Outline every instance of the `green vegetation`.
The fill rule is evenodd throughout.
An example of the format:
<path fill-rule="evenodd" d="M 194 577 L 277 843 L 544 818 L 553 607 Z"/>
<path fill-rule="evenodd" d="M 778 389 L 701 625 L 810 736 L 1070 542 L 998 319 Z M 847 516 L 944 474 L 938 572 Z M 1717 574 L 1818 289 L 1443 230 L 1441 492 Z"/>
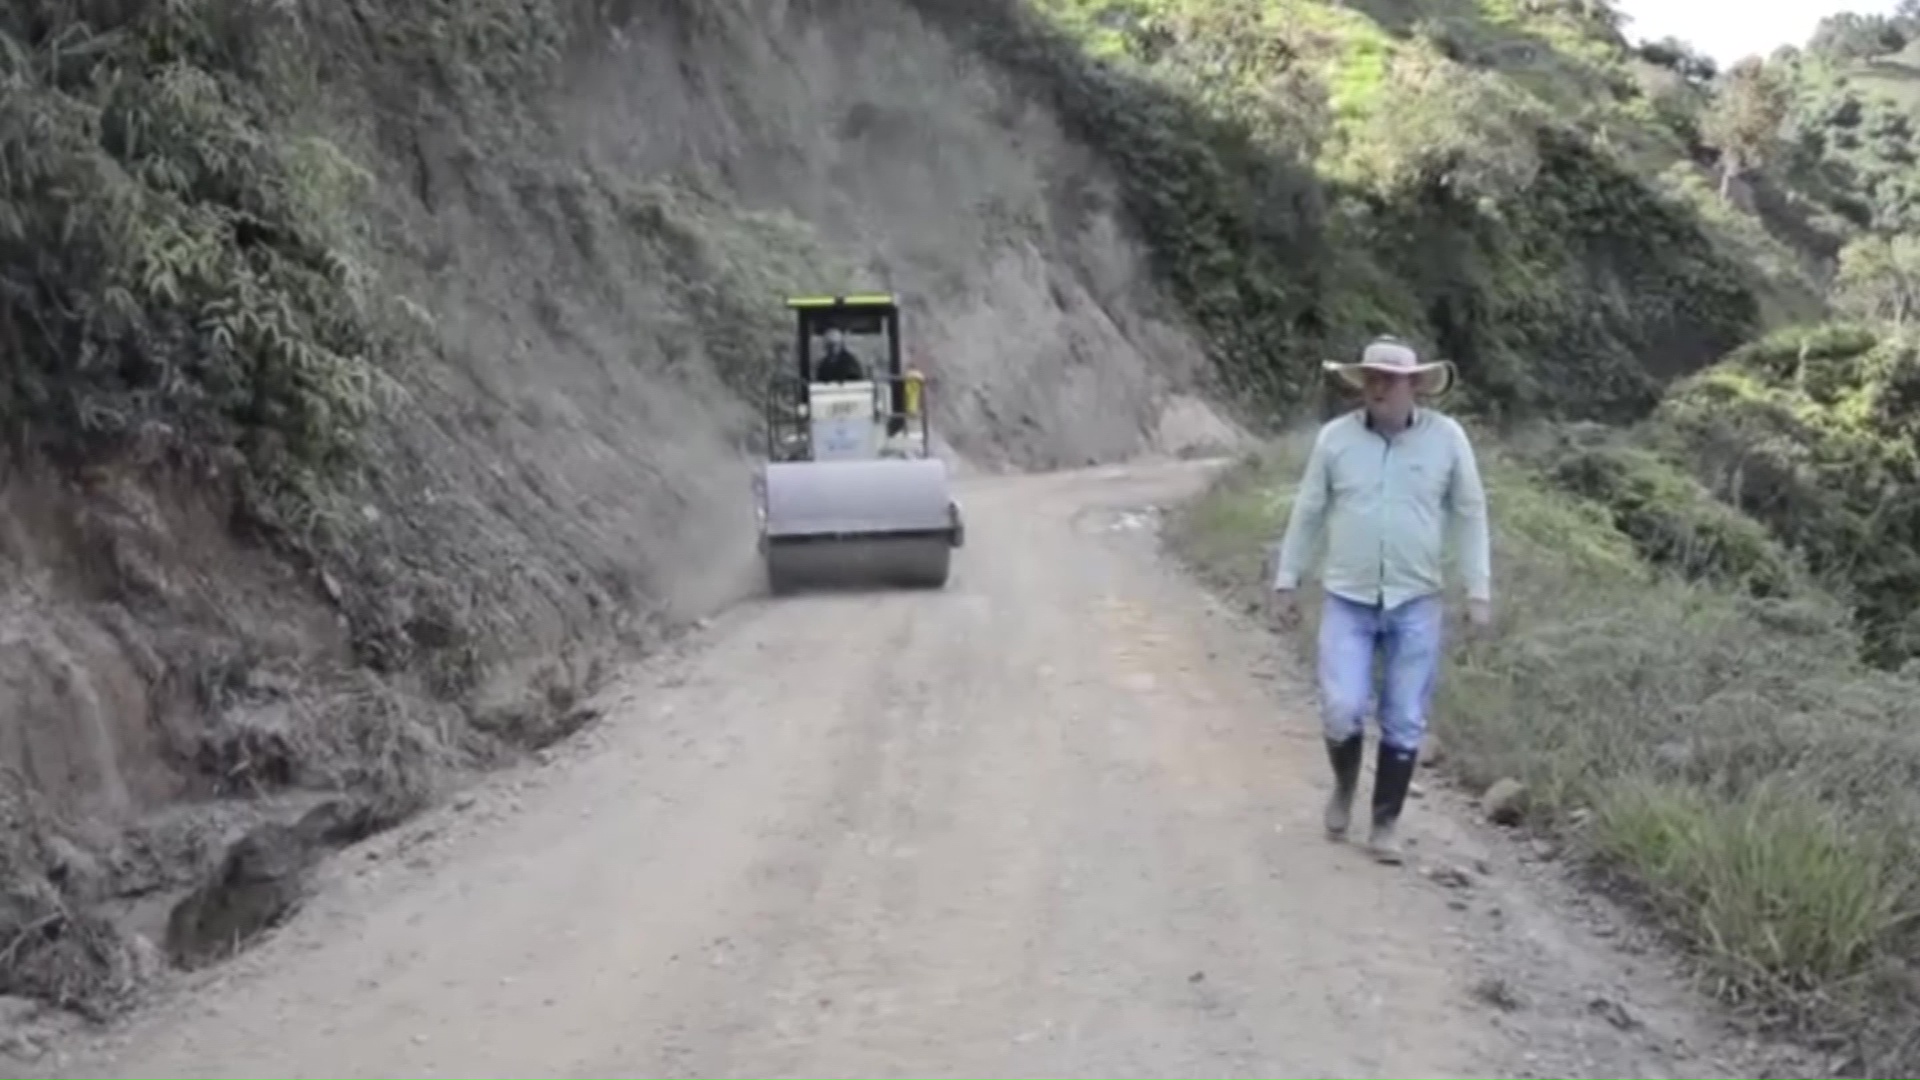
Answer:
<path fill-rule="evenodd" d="M 45 1 L 10 5 L 0 22 L 0 245 L 4 245 L 0 321 L 8 352 L 0 415 L 14 435 L 62 456 L 105 453 L 147 440 L 213 457 L 238 451 L 266 490 L 299 490 L 351 453 L 359 425 L 374 406 L 380 378 L 373 357 L 394 345 L 354 234 L 351 201 L 367 178 L 332 145 L 290 124 L 291 94 L 312 79 L 296 49 L 275 44 L 273 9 L 258 5 L 133 4 L 119 20 L 94 22 L 86 5 Z"/>
<path fill-rule="evenodd" d="M 1692 475 L 1654 452 L 1609 435 L 1587 440 L 1575 433 L 1550 452 L 1534 457 L 1545 478 L 1563 491 L 1580 495 L 1606 510 L 1613 526 L 1633 541 L 1638 554 L 1653 565 L 1667 568 L 1690 580 L 1722 584 L 1757 596 L 1785 595 L 1796 587 L 1795 572 L 1789 555 L 1762 524 L 1714 498 Z"/>
<path fill-rule="evenodd" d="M 1873 330 L 1826 327 L 1813 332 L 1783 332 L 1738 351 L 1724 363 L 1677 387 L 1649 426 L 1647 437 L 1689 467 L 1718 496 L 1764 523 L 1856 608 L 1870 659 L 1890 667 L 1920 653 L 1920 622 L 1913 599 L 1920 596 L 1920 407 L 1920 353 L 1911 341 Z"/>
<path fill-rule="evenodd" d="M 232 0 L 122 4 L 29 0 L 0 13 L 0 279 L 0 328 L 10 357 L 0 387 L 0 417 L 13 441 L 67 461 L 172 455 L 239 468 L 245 510 L 285 535 L 318 529 L 326 498 L 361 462 L 366 424 L 381 406 L 391 373 L 421 341 L 423 311 L 378 286 L 364 208 L 375 179 L 318 131 L 327 88 L 321 67 L 349 64 L 349 50 L 328 46 L 363 34 L 401 63 L 432 70 L 451 93 L 491 84 L 526 88 L 556 61 L 561 22 L 548 5 L 426 3 L 402 6 L 261 4 Z"/>
<path fill-rule="evenodd" d="M 1421 21 L 1366 5 L 1268 4 L 1252 0 L 1056 0 L 963 5 L 947 0 L 911 0 L 1012 72 L 1111 162 L 1162 279 L 1209 339 L 1232 389 L 1268 408 L 1296 409 L 1318 392 L 1317 359 L 1349 350 L 1371 333 L 1394 331 L 1426 341 L 1459 362 L 1481 407 L 1510 416 L 1543 412 L 1599 418 L 1629 418 L 1653 406 L 1665 377 L 1704 366 L 1759 325 L 1758 276 L 1741 266 L 1695 214 L 1605 147 L 1603 121 L 1678 156 L 1681 148 L 1618 101 L 1619 109 L 1568 118 L 1556 112 L 1571 85 L 1603 92 L 1605 102 L 1634 92 L 1622 59 L 1601 62 L 1594 47 L 1561 54 L 1547 41 L 1585 41 L 1580 5 L 1433 5 L 1446 19 Z M 1499 65 L 1510 55 L 1522 72 L 1508 79 Z"/>
<path fill-rule="evenodd" d="M 1445 677 L 1436 725 L 1451 770 L 1475 788 L 1509 776 L 1527 784 L 1529 820 L 1632 888 L 1696 949 L 1709 984 L 1732 1001 L 1791 1007 L 1820 1022 L 1893 1027 L 1917 1005 L 1915 915 L 1920 902 L 1920 680 L 1865 668 L 1844 611 L 1814 592 L 1764 598 L 1688 578 L 1694 562 L 1653 569 L 1637 555 L 1668 521 L 1627 517 L 1632 536 L 1595 502 L 1559 492 L 1547 477 L 1483 437 L 1483 462 L 1494 512 L 1500 634 L 1459 648 Z M 1259 593 L 1261 552 L 1281 531 L 1306 446 L 1298 436 L 1236 467 L 1173 525 L 1170 541 L 1211 583 L 1252 603 Z M 1630 499 L 1679 480 L 1632 454 L 1651 474 L 1621 484 Z M 1912 1068 L 1889 1058 L 1868 1068 Z M 1294 638 L 1304 660 L 1312 635 Z"/>

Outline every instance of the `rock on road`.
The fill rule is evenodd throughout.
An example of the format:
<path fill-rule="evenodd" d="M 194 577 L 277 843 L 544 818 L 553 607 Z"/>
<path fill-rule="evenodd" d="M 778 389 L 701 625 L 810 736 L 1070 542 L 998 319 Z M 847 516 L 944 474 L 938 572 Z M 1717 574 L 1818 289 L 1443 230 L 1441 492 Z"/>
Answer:
<path fill-rule="evenodd" d="M 1194 492 L 1207 467 L 1186 463 L 966 482 L 970 529 L 948 591 L 813 595 L 747 602 L 712 621 L 696 644 L 640 666 L 606 694 L 607 718 L 545 763 L 487 779 L 467 798 L 336 858 L 309 907 L 269 940 L 58 1063 L 68 1075 L 199 1076 L 1486 1076 L 1512 1066 L 1522 1042 L 1474 994 L 1470 942 L 1444 932 L 1460 905 L 1414 870 L 1379 867 L 1316 832 L 1325 769 L 1312 717 L 1250 673 L 1265 646 L 1156 555 L 1151 532 L 1116 527 L 1117 512 Z M 1413 831 L 1437 811 L 1412 804 Z"/>

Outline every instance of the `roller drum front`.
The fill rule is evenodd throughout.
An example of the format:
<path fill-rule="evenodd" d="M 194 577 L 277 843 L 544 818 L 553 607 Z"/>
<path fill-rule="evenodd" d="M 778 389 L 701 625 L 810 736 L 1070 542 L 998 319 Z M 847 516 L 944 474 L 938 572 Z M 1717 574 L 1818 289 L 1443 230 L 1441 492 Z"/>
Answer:
<path fill-rule="evenodd" d="M 865 461 L 776 463 L 768 465 L 763 482 L 766 513 L 764 542 L 769 582 L 776 593 L 817 586 L 881 585 L 936 588 L 945 584 L 958 534 L 945 463 L 936 459 L 882 459 Z"/>
<path fill-rule="evenodd" d="M 843 538 L 830 540 L 770 540 L 765 555 L 769 586 L 773 592 L 783 594 L 806 589 L 831 588 L 891 587 L 936 589 L 944 586 L 949 575 L 952 549 L 947 540 L 935 538 L 902 538 L 880 539 Z"/>

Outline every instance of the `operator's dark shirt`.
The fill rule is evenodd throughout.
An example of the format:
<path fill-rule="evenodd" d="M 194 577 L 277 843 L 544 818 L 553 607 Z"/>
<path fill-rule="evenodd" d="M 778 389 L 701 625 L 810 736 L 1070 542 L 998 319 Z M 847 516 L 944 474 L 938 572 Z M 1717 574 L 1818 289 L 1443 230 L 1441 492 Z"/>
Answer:
<path fill-rule="evenodd" d="M 848 351 L 843 348 L 829 353 L 820 361 L 815 374 L 816 380 L 822 382 L 839 383 L 864 380 L 866 376 L 863 364 Z"/>

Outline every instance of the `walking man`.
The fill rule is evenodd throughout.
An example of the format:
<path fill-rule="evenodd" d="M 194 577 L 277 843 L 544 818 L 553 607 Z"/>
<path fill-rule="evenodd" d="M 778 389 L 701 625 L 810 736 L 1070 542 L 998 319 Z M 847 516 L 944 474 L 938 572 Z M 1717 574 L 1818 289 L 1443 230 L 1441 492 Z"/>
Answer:
<path fill-rule="evenodd" d="M 1364 406 L 1324 424 L 1310 453 L 1282 542 L 1272 585 L 1273 615 L 1284 628 L 1297 625 L 1300 615 L 1296 589 L 1324 539 L 1323 604 L 1317 646 L 1317 676 L 1325 737 L 1336 786 L 1324 814 L 1329 836 L 1345 837 L 1363 760 L 1366 715 L 1373 696 L 1376 652 L 1384 662 L 1369 849 L 1383 864 L 1403 861 L 1395 831 L 1413 776 L 1441 663 L 1444 614 L 1442 556 L 1448 523 L 1454 526 L 1470 624 L 1477 634 L 1491 623 L 1491 576 L 1486 501 L 1473 449 L 1460 423 L 1420 402 L 1451 390 L 1456 375 L 1450 362 L 1422 362 L 1413 347 L 1388 336 L 1370 342 L 1354 364 L 1325 363 L 1326 370 L 1364 394 Z"/>

